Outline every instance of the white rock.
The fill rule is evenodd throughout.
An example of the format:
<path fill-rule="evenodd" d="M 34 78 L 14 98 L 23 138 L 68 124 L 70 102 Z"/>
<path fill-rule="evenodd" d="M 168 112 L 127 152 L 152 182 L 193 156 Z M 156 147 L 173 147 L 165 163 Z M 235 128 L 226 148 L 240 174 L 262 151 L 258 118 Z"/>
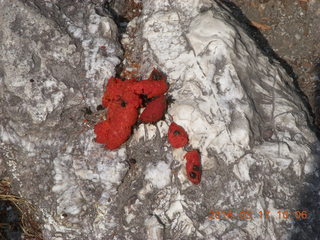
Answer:
<path fill-rule="evenodd" d="M 161 189 L 163 188 L 170 183 L 171 170 L 169 165 L 163 161 L 159 161 L 156 166 L 148 165 L 145 174 L 145 179 L 150 181 L 155 188 Z"/>

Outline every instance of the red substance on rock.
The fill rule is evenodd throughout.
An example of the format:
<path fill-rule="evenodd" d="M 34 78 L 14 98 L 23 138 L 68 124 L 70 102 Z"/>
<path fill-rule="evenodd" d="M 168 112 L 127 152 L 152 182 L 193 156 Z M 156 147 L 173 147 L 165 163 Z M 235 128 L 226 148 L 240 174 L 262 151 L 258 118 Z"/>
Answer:
<path fill-rule="evenodd" d="M 133 106 L 135 105 L 130 103 L 124 103 L 122 100 L 111 103 L 108 108 L 107 119 L 107 120 L 117 125 L 122 126 L 130 126 L 134 125 L 137 120 L 138 116 L 138 112 L 137 107 Z"/>
<path fill-rule="evenodd" d="M 166 81 L 166 76 L 160 72 L 158 70 L 154 69 L 147 80 L 140 81 L 133 84 L 133 91 L 137 94 L 143 94 L 150 98 L 157 96 L 163 95 L 168 89 L 168 85 Z"/>
<path fill-rule="evenodd" d="M 98 143 L 102 144 L 106 144 L 108 139 L 108 131 L 110 123 L 109 122 L 105 120 L 98 123 L 94 126 L 94 131 L 96 135 L 95 141 Z"/>
<path fill-rule="evenodd" d="M 131 126 L 120 125 L 116 125 L 112 122 L 111 122 L 107 120 L 104 121 L 99 123 L 95 125 L 94 130 L 95 134 L 97 135 L 96 140 L 96 142 L 103 144 L 105 144 L 105 148 L 112 150 L 117 148 L 121 145 L 128 139 L 131 134 Z"/>
<path fill-rule="evenodd" d="M 168 134 L 168 140 L 172 147 L 177 148 L 179 148 L 185 146 L 188 142 L 188 135 L 184 129 L 180 126 L 173 122 L 172 122 L 169 127 Z"/>
<path fill-rule="evenodd" d="M 150 98 L 157 96 L 162 95 L 168 90 L 168 86 L 165 80 L 154 81 L 152 80 L 142 80 L 144 81 L 140 81 L 135 84 L 134 83 L 133 89 L 136 94 L 143 94 Z"/>
<path fill-rule="evenodd" d="M 138 116 L 138 111 L 136 107 L 132 106 L 132 104 L 126 104 L 121 100 L 118 101 L 110 102 L 108 106 L 107 120 L 101 122 L 95 125 L 94 130 L 96 136 L 96 142 L 103 144 L 105 144 L 106 148 L 111 150 L 117 148 L 121 145 L 130 137 L 132 125 L 134 125 L 137 120 Z"/>
<path fill-rule="evenodd" d="M 199 184 L 201 180 L 202 169 L 201 168 L 200 155 L 198 151 L 197 150 L 193 150 L 193 151 L 186 153 L 184 157 L 187 161 L 186 166 L 186 170 L 188 179 L 194 184 Z"/>
<path fill-rule="evenodd" d="M 130 137 L 131 133 L 132 127 L 136 122 L 138 118 L 138 109 L 142 103 L 141 94 L 145 95 L 149 98 L 161 96 L 150 102 L 141 116 L 141 120 L 144 122 L 155 122 L 161 119 L 166 108 L 166 104 L 164 94 L 168 88 L 165 75 L 154 69 L 148 80 L 138 81 L 135 79 L 122 80 L 117 78 L 111 77 L 108 82 L 102 101 L 102 105 L 108 109 L 106 120 L 98 123 L 94 126 L 94 131 L 96 135 L 96 142 L 100 143 L 105 145 L 107 149 L 115 149 L 119 147 Z"/>
<path fill-rule="evenodd" d="M 140 105 L 142 101 L 138 95 L 134 93 L 132 89 L 133 85 L 138 80 L 134 79 L 122 80 L 117 78 L 111 77 L 108 82 L 107 87 L 106 85 L 106 90 L 102 99 L 102 105 L 106 107 L 108 107 L 109 103 L 115 101 L 122 99 L 123 100 L 128 103 L 132 104 L 138 108 Z"/>
<path fill-rule="evenodd" d="M 167 105 L 166 101 L 166 97 L 163 95 L 160 96 L 149 103 L 148 104 L 142 113 L 139 118 L 140 121 L 144 123 L 153 123 L 159 121 L 163 116 L 165 112 Z"/>

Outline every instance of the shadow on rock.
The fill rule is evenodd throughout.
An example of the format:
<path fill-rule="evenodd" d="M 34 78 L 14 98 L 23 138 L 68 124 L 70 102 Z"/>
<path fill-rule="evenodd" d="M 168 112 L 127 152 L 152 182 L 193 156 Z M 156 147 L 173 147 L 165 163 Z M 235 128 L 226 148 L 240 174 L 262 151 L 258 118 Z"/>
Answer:
<path fill-rule="evenodd" d="M 292 66 L 288 62 L 283 59 L 273 50 L 269 44 L 267 39 L 263 35 L 256 27 L 252 26 L 251 21 L 245 16 L 240 8 L 229 0 L 224 0 L 220 1 L 217 1 L 218 5 L 222 8 L 231 13 L 233 16 L 240 24 L 239 24 L 245 31 L 254 41 L 257 47 L 261 50 L 264 55 L 268 57 L 269 61 L 271 64 L 275 61 L 278 61 L 283 68 L 284 68 L 287 73 L 294 81 L 295 90 L 298 94 L 311 115 L 314 117 L 314 115 L 310 105 L 307 97 L 300 88 L 297 80 L 297 76 L 293 70 Z M 312 126 L 313 124 L 309 125 Z"/>
<path fill-rule="evenodd" d="M 290 240 L 318 239 L 320 236 L 320 194 L 319 196 L 320 188 L 320 175 L 319 171 L 320 167 L 318 154 L 319 150 L 318 142 L 311 147 L 312 151 L 312 155 L 316 156 L 314 169 L 313 173 L 305 177 L 304 181 L 305 183 L 301 189 L 297 189 L 296 191 L 300 191 L 299 196 L 299 203 L 296 204 L 297 209 L 287 209 L 288 213 L 290 214 L 288 218 L 294 219 L 294 228 L 290 234 L 291 235 Z M 268 57 L 270 64 L 277 60 L 290 77 L 294 79 L 295 90 L 301 98 L 303 103 L 315 121 L 313 122 L 308 122 L 308 124 L 320 140 L 320 134 L 319 129 L 315 125 L 320 126 L 320 96 L 316 100 L 315 113 L 313 113 L 307 98 L 300 88 L 297 81 L 297 76 L 294 72 L 292 67 L 273 50 L 270 46 L 267 40 L 258 29 L 251 25 L 251 21 L 244 15 L 240 8 L 229 0 L 216 1 L 221 7 L 231 13 L 240 24 L 246 32 L 255 42 L 257 47 Z M 320 89 L 320 61 L 315 67 L 313 72 L 319 83 L 316 88 L 316 96 L 319 95 Z M 285 219 L 283 219 L 285 224 Z"/>

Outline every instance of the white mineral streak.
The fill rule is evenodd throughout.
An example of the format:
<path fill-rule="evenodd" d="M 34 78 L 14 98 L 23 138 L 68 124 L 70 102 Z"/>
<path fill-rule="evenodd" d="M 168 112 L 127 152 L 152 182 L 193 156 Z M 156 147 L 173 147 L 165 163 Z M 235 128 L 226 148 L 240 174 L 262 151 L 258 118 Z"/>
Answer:
<path fill-rule="evenodd" d="M 68 26 L 68 30 L 75 38 L 80 40 L 84 51 L 84 61 L 87 79 L 94 82 L 95 86 L 103 86 L 107 79 L 108 79 L 115 74 L 114 67 L 120 63 L 119 59 L 115 54 L 115 42 L 117 39 L 117 27 L 113 20 L 108 17 L 102 17 L 96 14 L 94 8 L 89 9 L 88 25 L 85 25 L 81 22 L 74 22 L 65 15 L 63 16 Z M 86 101 L 91 105 L 96 105 L 97 102 L 101 101 L 101 95 L 97 95 L 94 90 L 86 92 Z M 102 51 L 108 57 L 102 57 L 101 54 Z M 82 27 L 77 27 L 78 25 Z"/>
<path fill-rule="evenodd" d="M 160 224 L 155 216 L 151 216 L 145 220 L 145 226 L 147 230 L 147 239 L 158 240 L 163 240 L 163 232 L 164 230 L 162 225 Z"/>
<path fill-rule="evenodd" d="M 134 130 L 133 138 L 132 139 L 136 142 L 143 140 L 145 141 L 154 139 L 157 135 L 158 134 L 162 137 L 166 138 L 169 126 L 165 121 L 160 121 L 155 124 L 141 124 L 135 129 Z"/>
<path fill-rule="evenodd" d="M 147 169 L 145 175 L 145 179 L 150 181 L 155 188 L 161 189 L 163 188 L 170 183 L 170 180 L 171 172 L 169 164 L 168 164 L 163 161 L 159 161 L 156 166 L 152 166 L 152 164 L 147 165 Z"/>
<path fill-rule="evenodd" d="M 278 64 L 271 65 L 266 57 L 256 48 L 255 44 L 229 15 L 221 12 L 216 4 L 205 1 L 154 1 L 144 0 L 142 30 L 143 38 L 147 40 L 145 56 L 150 61 L 149 65 L 155 65 L 168 75 L 170 86 L 169 93 L 175 100 L 168 110 L 175 122 L 185 128 L 189 135 L 190 144 L 201 152 L 203 169 L 202 184 L 202 194 L 208 191 L 207 198 L 200 196 L 201 201 L 206 203 L 207 207 L 200 223 L 195 213 L 202 208 L 195 207 L 196 201 L 188 200 L 191 196 L 180 192 L 194 186 L 186 180 L 183 157 L 186 151 L 182 149 L 173 150 L 174 159 L 181 162 L 181 168 L 177 178 L 184 185 L 174 193 L 167 187 L 162 194 L 171 196 L 174 200 L 163 198 L 154 211 L 164 224 L 170 219 L 170 224 L 166 226 L 168 231 L 182 239 L 192 236 L 202 239 L 243 239 L 248 238 L 257 239 L 263 235 L 263 239 L 286 239 L 290 234 L 290 227 L 285 228 L 279 225 L 269 224 L 258 218 L 246 222 L 234 220 L 238 225 L 231 231 L 225 232 L 229 224 L 215 219 L 210 221 L 206 220 L 209 210 L 234 210 L 232 211 L 252 210 L 256 217 L 262 207 L 257 206 L 261 198 L 266 205 L 262 208 L 272 213 L 271 221 L 278 222 L 277 211 L 284 209 L 272 207 L 273 199 L 264 198 L 261 192 L 267 182 L 274 184 L 271 188 L 277 194 L 293 195 L 292 186 L 288 181 L 286 172 L 290 171 L 294 178 L 300 179 L 307 173 L 311 173 L 314 169 L 315 156 L 311 151 L 318 143 L 314 133 L 308 128 L 306 109 L 302 107 L 299 97 L 293 90 L 293 82 Z M 157 181 L 157 174 L 151 180 L 150 174 L 146 177 L 150 182 Z M 286 224 L 292 227 L 294 221 L 286 218 Z M 148 133 L 148 129 L 138 134 L 139 138 Z M 221 180 L 224 187 L 219 187 Z"/>

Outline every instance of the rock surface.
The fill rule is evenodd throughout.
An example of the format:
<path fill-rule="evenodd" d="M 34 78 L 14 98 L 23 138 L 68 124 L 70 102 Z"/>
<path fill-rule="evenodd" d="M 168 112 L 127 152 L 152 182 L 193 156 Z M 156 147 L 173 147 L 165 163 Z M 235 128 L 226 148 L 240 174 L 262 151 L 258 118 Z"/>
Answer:
<path fill-rule="evenodd" d="M 320 127 L 320 116 L 319 99 L 320 61 L 319 57 L 320 53 L 320 45 L 319 41 L 320 33 L 318 30 L 320 19 L 320 1 L 314 0 L 298 0 L 294 1 L 286 0 L 281 1 L 275 0 L 222 0 L 230 4 L 236 4 L 250 21 L 254 21 L 260 23 L 265 24 L 270 28 L 261 31 L 264 37 L 265 37 L 275 53 L 279 55 L 282 59 L 289 63 L 296 76 L 297 82 L 302 90 L 308 98 L 311 107 L 315 115 L 315 121 Z M 235 12 L 237 7 L 234 5 Z"/>
<path fill-rule="evenodd" d="M 170 122 L 169 117 L 155 125 L 139 125 L 128 143 L 117 151 L 107 151 L 93 141 L 92 125 L 105 114 L 94 109 L 101 103 L 103 87 L 109 77 L 116 74 L 115 68 L 123 54 L 119 42 L 116 24 L 108 14 L 103 14 L 103 1 L 26 1 L 0 1 L 1 28 L 0 81 L 1 120 L 0 129 L 0 175 L 12 177 L 16 190 L 42 211 L 44 239 L 291 239 L 312 239 L 319 234 L 316 215 L 319 208 L 319 177 L 318 166 L 320 146 L 310 123 L 310 117 L 294 87 L 291 79 L 277 62 L 273 63 L 259 51 L 253 40 L 247 36 L 225 7 L 213 1 L 159 1 L 143 0 L 143 10 L 140 16 L 130 22 L 127 28 L 135 28 L 135 37 L 129 41 L 142 52 L 134 52 L 141 60 L 141 74 L 147 76 L 154 66 L 167 74 L 170 85 L 169 93 L 175 100 L 167 110 L 177 124 L 183 126 L 188 133 L 191 146 L 201 152 L 203 169 L 202 182 L 197 186 L 192 185 L 185 176 L 185 149 L 172 150 L 167 142 L 166 133 Z M 295 219 L 294 210 L 309 212 L 305 219 Z M 220 211 L 223 219 L 210 219 L 211 211 Z M 221 211 L 232 211 L 234 219 L 229 219 Z M 279 211 L 292 213 L 287 220 Z"/>

